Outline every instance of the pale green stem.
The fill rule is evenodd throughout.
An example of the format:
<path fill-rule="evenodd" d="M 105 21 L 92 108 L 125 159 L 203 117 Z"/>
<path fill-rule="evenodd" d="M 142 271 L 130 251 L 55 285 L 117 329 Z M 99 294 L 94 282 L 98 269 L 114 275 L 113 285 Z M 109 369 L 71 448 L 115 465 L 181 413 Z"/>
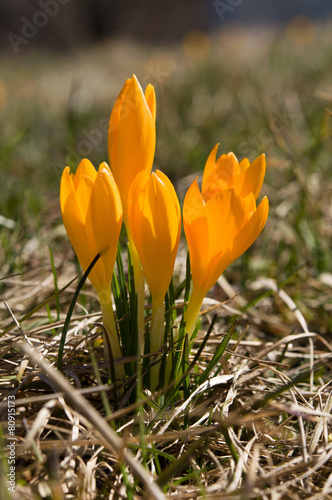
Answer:
<path fill-rule="evenodd" d="M 184 320 L 186 325 L 185 330 L 188 334 L 190 340 L 192 340 L 192 335 L 196 325 L 199 315 L 200 310 L 203 300 L 205 296 L 200 290 L 196 291 L 194 287 L 186 310 L 184 316 Z M 166 363 L 165 384 L 169 383 L 170 376 L 172 368 L 172 356 L 168 355 Z M 179 332 L 179 328 L 173 331 L 173 344 L 178 340 Z M 176 345 L 174 349 L 177 349 Z"/>
<path fill-rule="evenodd" d="M 170 377 L 172 369 L 172 361 L 173 361 L 171 352 L 169 352 L 166 357 L 165 375 L 164 379 L 165 383 L 165 385 L 169 384 L 170 380 Z M 174 324 L 172 331 L 172 336 L 173 344 L 172 349 L 178 350 L 177 349 L 177 343 L 179 335 L 179 325 L 175 326 Z"/>
<path fill-rule="evenodd" d="M 113 360 L 118 359 L 123 357 L 120 346 L 116 327 L 113 309 L 112 298 L 111 293 L 108 289 L 103 289 L 98 292 L 99 303 L 100 302 L 103 319 L 104 328 L 105 328 L 109 341 L 111 347 Z M 124 364 L 115 365 L 115 375 L 117 380 L 123 380 L 125 376 Z"/>
<path fill-rule="evenodd" d="M 156 302 L 152 296 L 152 320 L 150 334 L 150 352 L 155 353 L 159 351 L 163 345 L 164 341 L 164 333 L 165 327 L 164 323 L 165 315 L 165 309 L 164 302 L 160 303 L 160 299 Z M 156 359 L 154 356 L 153 360 L 158 362 L 150 368 L 150 384 L 151 392 L 155 390 L 157 386 L 159 381 L 160 367 L 160 354 Z"/>
<path fill-rule="evenodd" d="M 137 295 L 137 318 L 138 340 L 138 354 L 143 355 L 144 351 L 144 342 L 145 320 L 144 313 L 145 301 L 144 280 L 144 276 L 139 255 L 136 248 L 129 229 L 128 223 L 126 226 L 128 239 L 132 260 L 134 273 L 135 291 Z"/>
<path fill-rule="evenodd" d="M 194 286 L 193 288 L 187 308 L 184 315 L 184 319 L 186 326 L 186 331 L 188 333 L 190 341 L 198 319 L 201 306 L 204 299 L 205 295 L 201 290 L 196 290 Z"/>

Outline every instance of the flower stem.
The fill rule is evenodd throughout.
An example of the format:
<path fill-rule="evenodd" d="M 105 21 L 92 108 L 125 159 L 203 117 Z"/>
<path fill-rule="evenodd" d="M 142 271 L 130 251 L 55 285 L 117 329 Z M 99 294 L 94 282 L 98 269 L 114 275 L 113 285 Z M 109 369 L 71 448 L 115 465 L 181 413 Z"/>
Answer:
<path fill-rule="evenodd" d="M 190 341 L 193 331 L 194 331 L 199 314 L 202 303 L 205 296 L 205 293 L 202 294 L 201 290 L 197 290 L 193 287 L 189 302 L 184 315 L 184 319 L 186 326 L 186 331 L 188 332 Z"/>
<path fill-rule="evenodd" d="M 164 342 L 164 331 L 165 309 L 164 302 L 156 302 L 152 296 L 152 319 L 150 335 L 150 353 L 157 353 L 161 348 Z M 158 362 L 150 368 L 150 384 L 151 392 L 155 390 L 157 386 L 159 381 L 160 367 L 160 355 L 153 360 Z"/>
<path fill-rule="evenodd" d="M 144 276 L 139 256 L 133 240 L 129 228 L 128 223 L 126 226 L 129 245 L 130 250 L 132 259 L 134 274 L 135 289 L 137 296 L 137 319 L 138 341 L 138 354 L 143 355 L 144 351 L 144 338 L 145 322 L 144 311 L 145 301 L 144 280 Z"/>
<path fill-rule="evenodd" d="M 120 346 L 115 322 L 113 308 L 111 292 L 107 289 L 103 289 L 98 292 L 99 303 L 100 302 L 103 319 L 103 323 L 108 337 L 112 353 L 113 360 L 118 359 L 123 357 Z M 115 365 L 115 375 L 116 379 L 124 380 L 125 374 L 124 367 L 122 363 L 121 365 Z"/>

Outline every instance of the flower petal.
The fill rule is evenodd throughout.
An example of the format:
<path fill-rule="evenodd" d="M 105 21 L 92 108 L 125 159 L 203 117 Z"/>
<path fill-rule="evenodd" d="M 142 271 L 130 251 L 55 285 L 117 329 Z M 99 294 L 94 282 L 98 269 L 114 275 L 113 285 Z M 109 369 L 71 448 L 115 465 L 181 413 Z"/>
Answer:
<path fill-rule="evenodd" d="M 184 199 L 183 210 L 183 223 L 189 251 L 190 255 L 191 269 L 193 282 L 198 283 L 201 287 L 201 281 L 204 276 L 208 262 L 208 257 L 210 249 L 208 220 L 206 215 L 205 204 L 197 183 L 197 179 L 196 178 L 189 188 Z"/>
<path fill-rule="evenodd" d="M 116 255 L 117 249 L 117 245 L 122 223 L 122 207 L 119 192 L 111 172 L 106 164 L 101 164 L 92 191 L 89 216 L 87 223 L 88 236 L 95 240 L 96 249 L 100 254 L 100 258 L 93 270 L 93 278 L 97 287 L 97 291 L 102 288 L 109 288 L 111 283 Z"/>
<path fill-rule="evenodd" d="M 145 98 L 150 111 L 153 118 L 154 122 L 156 121 L 156 100 L 155 91 L 153 85 L 149 84 L 146 88 L 145 93 Z"/>
<path fill-rule="evenodd" d="M 172 184 L 165 175 L 158 171 L 149 175 L 143 171 L 136 177 L 129 191 L 128 219 L 131 234 L 140 257 L 145 277 L 155 303 L 162 303 L 173 273 L 175 259 L 180 237 L 181 227 L 181 217 L 179 203 Z"/>
<path fill-rule="evenodd" d="M 61 179 L 60 188 L 60 205 L 61 211 L 63 214 L 66 203 L 66 202 L 69 196 L 74 190 L 73 178 L 70 174 L 70 169 L 68 165 L 63 171 Z"/>
<path fill-rule="evenodd" d="M 216 163 L 216 156 L 219 145 L 219 143 L 217 143 L 215 147 L 212 150 L 209 155 L 204 168 L 202 182 L 202 193 L 204 193 L 206 189 L 206 183 L 209 176 L 215 167 Z"/>
<path fill-rule="evenodd" d="M 86 176 L 87 177 L 94 181 L 96 177 L 97 173 L 95 168 L 91 162 L 87 159 L 86 158 L 82 159 L 78 166 L 75 174 L 71 174 L 73 175 L 73 180 L 76 190 L 82 178 Z"/>
<path fill-rule="evenodd" d="M 269 208 L 268 198 L 264 197 L 260 204 L 249 219 L 235 236 L 233 242 L 221 257 L 218 266 L 218 274 L 217 279 L 228 266 L 239 257 L 252 245 L 259 235 L 266 224 Z"/>
<path fill-rule="evenodd" d="M 242 178 L 242 185 L 239 191 L 242 196 L 247 196 L 252 191 L 256 199 L 257 199 L 261 190 L 262 185 L 264 180 L 266 168 L 266 164 L 265 155 L 263 154 L 255 159 L 246 169 Z"/>

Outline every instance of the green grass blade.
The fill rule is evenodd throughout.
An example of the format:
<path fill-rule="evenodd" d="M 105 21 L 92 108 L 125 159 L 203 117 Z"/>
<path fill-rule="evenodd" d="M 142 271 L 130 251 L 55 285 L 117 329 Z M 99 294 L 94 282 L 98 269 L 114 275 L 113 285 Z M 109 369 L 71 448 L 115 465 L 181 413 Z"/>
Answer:
<path fill-rule="evenodd" d="M 95 257 L 82 277 L 79 282 L 74 294 L 68 310 L 63 329 L 60 341 L 59 347 L 57 367 L 60 372 L 62 368 L 62 363 L 64 347 L 67 333 L 69 326 L 71 318 L 76 302 L 80 292 L 90 272 L 95 264 L 98 260 L 100 256 L 99 252 Z"/>
<path fill-rule="evenodd" d="M 54 260 L 53 252 L 51 247 L 49 244 L 49 250 L 51 266 L 53 275 L 54 285 L 55 294 L 57 294 L 59 290 L 58 289 L 58 285 L 56 269 L 55 267 Z M 60 296 L 56 295 L 55 299 L 57 314 L 57 321 L 60 321 L 60 304 L 59 297 Z"/>
<path fill-rule="evenodd" d="M 201 376 L 200 377 L 198 382 L 198 386 L 205 382 L 208 378 L 212 371 L 220 361 L 220 359 L 224 353 L 231 338 L 233 334 L 235 326 L 236 326 L 237 322 L 234 322 L 229 331 L 225 336 L 216 351 L 213 357 Z"/>

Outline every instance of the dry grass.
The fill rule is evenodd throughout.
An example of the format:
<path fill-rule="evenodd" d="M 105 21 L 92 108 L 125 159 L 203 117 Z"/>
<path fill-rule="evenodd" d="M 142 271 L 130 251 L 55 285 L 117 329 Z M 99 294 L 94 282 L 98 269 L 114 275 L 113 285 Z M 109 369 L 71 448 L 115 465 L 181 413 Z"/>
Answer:
<path fill-rule="evenodd" d="M 63 370 L 66 379 L 48 364 L 57 358 L 59 336 L 50 336 L 51 328 L 61 330 L 62 322 L 35 327 L 36 318 L 25 321 L 21 333 L 17 327 L 2 338 L 1 363 L 1 387 L 5 396 L 16 395 L 17 476 L 19 480 L 14 498 L 131 498 L 140 493 L 147 498 L 251 498 L 332 498 L 332 448 L 330 435 L 331 405 L 330 375 L 332 347 L 323 336 L 309 331 L 302 315 L 287 295 L 277 291 L 244 313 L 233 308 L 232 302 L 219 306 L 220 322 L 214 329 L 192 377 L 192 386 L 207 365 L 231 318 L 238 315 L 237 338 L 231 341 L 220 363 L 224 375 L 215 375 L 195 390 L 188 400 L 181 399 L 173 406 L 160 413 L 156 398 L 145 391 L 137 404 L 128 406 L 127 392 L 121 396 L 115 411 L 112 388 L 102 383 L 107 380 L 101 348 L 94 348 L 100 379 L 98 384 L 91 356 L 91 347 L 98 334 L 97 315 L 80 315 L 73 319 L 66 347 Z M 276 309 L 277 302 L 282 300 L 287 312 L 290 332 L 284 332 L 278 340 L 268 341 L 263 330 L 276 330 L 275 318 L 263 311 Z M 2 416 L 6 420 L 7 402 L 1 404 Z M 206 304 L 207 310 L 216 306 L 216 301 L 209 299 Z M 203 329 L 197 338 L 197 348 L 205 334 Z M 135 393 L 136 380 L 128 386 Z"/>

